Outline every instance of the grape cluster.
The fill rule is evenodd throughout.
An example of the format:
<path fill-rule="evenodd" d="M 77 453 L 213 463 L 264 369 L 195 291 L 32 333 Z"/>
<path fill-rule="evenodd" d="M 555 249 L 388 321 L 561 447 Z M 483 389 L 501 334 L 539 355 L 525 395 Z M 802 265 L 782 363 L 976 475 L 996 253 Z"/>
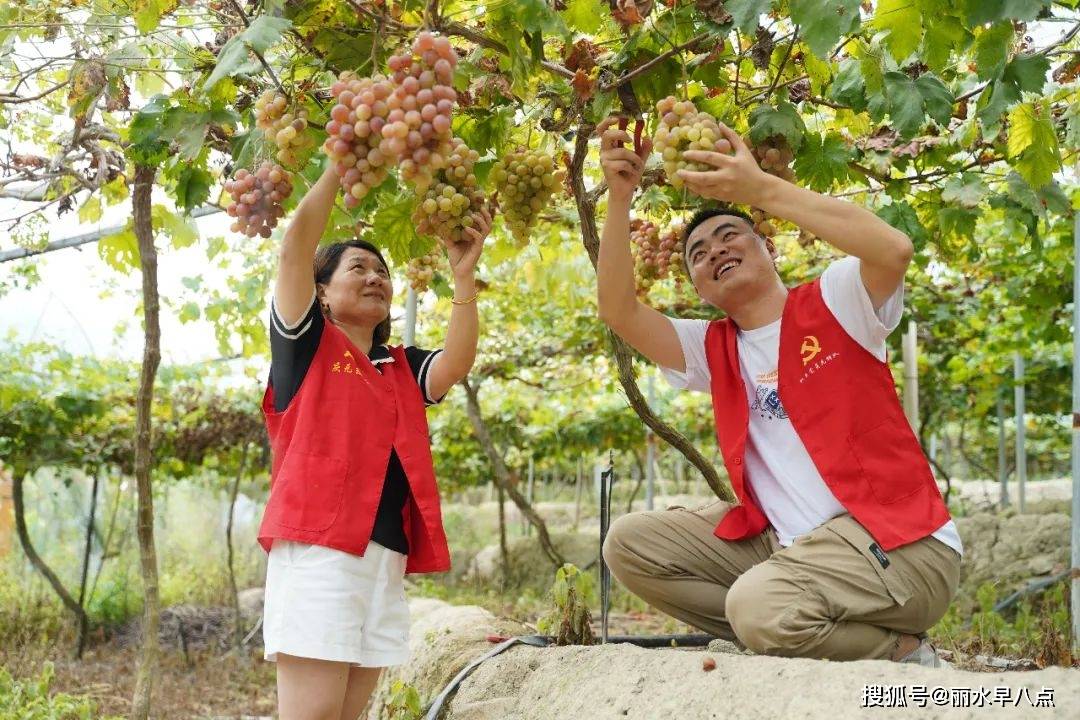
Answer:
<path fill-rule="evenodd" d="M 676 223 L 663 232 L 658 225 L 648 220 L 634 219 L 631 223 L 630 237 L 635 260 L 638 294 L 644 296 L 655 282 L 673 275 L 677 280 L 681 280 L 680 261 L 683 246 L 682 237 L 683 223 Z"/>
<path fill-rule="evenodd" d="M 698 111 L 691 101 L 678 101 L 671 95 L 657 102 L 656 108 L 661 117 L 654 139 L 654 147 L 661 155 L 668 181 L 675 187 L 681 187 L 684 181 L 675 173 L 681 169 L 700 171 L 712 170 L 712 166 L 684 159 L 683 153 L 688 150 L 725 151 L 729 149 L 716 119 L 707 113 Z"/>
<path fill-rule="evenodd" d="M 753 221 L 753 228 L 754 232 L 763 237 L 770 238 L 776 236 L 777 230 L 772 220 L 773 216 L 758 208 L 753 208 L 750 213 Z"/>
<path fill-rule="evenodd" d="M 236 218 L 230 229 L 234 232 L 242 233 L 249 237 L 260 236 L 267 239 L 284 211 L 281 202 L 291 195 L 293 189 L 288 172 L 280 166 L 265 160 L 254 173 L 244 168 L 239 169 L 233 178 L 225 183 L 225 191 L 232 197 L 232 202 L 227 208 L 227 215 Z"/>
<path fill-rule="evenodd" d="M 565 170 L 556 167 L 554 156 L 541 150 L 519 147 L 501 158 L 492 169 L 491 177 L 503 199 L 502 211 L 513 236 L 522 245 L 528 241 L 528 232 L 535 223 L 536 219 L 564 178 Z"/>
<path fill-rule="evenodd" d="M 430 185 L 436 172 L 442 168 L 450 149 L 451 129 L 451 115 L 458 96 L 451 84 L 458 58 L 448 38 L 425 31 L 417 35 L 411 47 L 411 54 L 393 55 L 387 60 L 395 90 L 386 101 L 389 112 L 386 125 L 382 129 L 383 137 L 390 140 L 393 153 L 399 160 L 402 177 L 412 182 L 422 191 Z"/>
<path fill-rule="evenodd" d="M 438 247 L 422 256 L 410 260 L 406 267 L 405 274 L 411 288 L 419 294 L 428 289 L 436 272 L 445 270 L 446 262 Z"/>
<path fill-rule="evenodd" d="M 773 136 L 752 147 L 754 157 L 765 172 L 793 183 L 797 177 L 791 165 L 795 155 L 786 139 L 781 136 Z M 765 237 L 774 237 L 777 231 L 772 215 L 754 207 L 751 214 L 754 221 L 754 231 Z M 798 243 L 804 247 L 813 243 L 817 239 L 812 233 L 799 229 Z"/>
<path fill-rule="evenodd" d="M 794 154 L 786 140 L 781 136 L 772 136 L 753 147 L 753 153 L 761 168 L 766 172 L 793 183 L 796 178 L 794 171 L 790 166 L 794 158 Z"/>
<path fill-rule="evenodd" d="M 310 136 L 305 132 L 308 127 L 308 114 L 306 109 L 301 108 L 295 112 L 289 110 L 287 97 L 274 90 L 268 90 L 256 99 L 254 107 L 257 127 L 262 130 L 267 141 L 272 142 L 277 146 L 276 158 L 278 162 L 289 167 L 297 167 L 302 153 L 311 147 L 312 142 Z"/>
<path fill-rule="evenodd" d="M 470 237 L 464 234 L 464 229 L 474 225 L 473 213 L 479 212 L 484 202 L 484 196 L 479 190 L 474 168 L 479 155 L 458 138 L 450 138 L 444 166 L 429 183 L 412 216 L 418 232 L 434 235 L 448 242 L 469 241 Z"/>
<path fill-rule="evenodd" d="M 389 99 L 394 93 L 393 83 L 381 75 L 361 78 L 350 72 L 343 72 L 331 88 L 331 94 L 338 101 L 331 110 L 331 119 L 326 126 L 328 135 L 324 148 L 335 166 L 344 194 L 346 208 L 355 207 L 366 194 L 385 179 L 389 168 L 395 162 L 398 145 L 382 133 L 389 123 Z"/>

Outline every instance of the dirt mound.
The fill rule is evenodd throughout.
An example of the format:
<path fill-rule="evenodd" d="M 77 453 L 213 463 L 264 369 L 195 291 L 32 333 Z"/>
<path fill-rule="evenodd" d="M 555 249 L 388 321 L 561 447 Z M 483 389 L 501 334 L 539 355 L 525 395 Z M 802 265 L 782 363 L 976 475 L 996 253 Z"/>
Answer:
<path fill-rule="evenodd" d="M 1055 667 L 1034 672 L 978 673 L 903 665 L 882 661 L 834 662 L 746 655 L 718 646 L 711 651 L 667 649 L 648 650 L 626 645 L 547 648 L 515 647 L 481 665 L 466 679 L 441 716 L 445 720 L 563 720 L 572 716 L 594 720 L 649 719 L 675 717 L 682 719 L 827 718 L 834 720 L 866 717 L 879 688 L 904 687 L 906 716 L 933 718 L 984 718 L 990 711 L 1007 712 L 1010 718 L 1065 717 L 1080 701 L 1080 673 Z M 414 600 L 413 660 L 385 675 L 381 697 L 393 678 L 413 684 L 426 704 L 467 661 L 491 648 L 483 636 L 504 629 L 486 610 Z M 1003 685 L 1020 704 L 1005 711 L 998 705 L 961 708 L 959 698 L 949 707 L 936 707 L 931 699 L 920 709 L 914 696 L 922 688 L 935 697 L 967 697 Z M 1052 688 L 1055 709 L 1031 707 L 1042 688 Z M 706 658 L 716 667 L 706 672 Z M 382 718 L 376 710 L 370 718 Z"/>
<path fill-rule="evenodd" d="M 1060 513 L 1014 515 L 1007 514 L 981 513 L 972 516 L 956 518 L 957 527 L 964 546 L 964 558 L 961 568 L 961 586 L 956 602 L 965 611 L 975 607 L 975 593 L 983 583 L 994 583 L 998 589 L 998 598 L 1027 585 L 1028 580 L 1049 576 L 1068 568 L 1070 548 L 1070 517 Z"/>

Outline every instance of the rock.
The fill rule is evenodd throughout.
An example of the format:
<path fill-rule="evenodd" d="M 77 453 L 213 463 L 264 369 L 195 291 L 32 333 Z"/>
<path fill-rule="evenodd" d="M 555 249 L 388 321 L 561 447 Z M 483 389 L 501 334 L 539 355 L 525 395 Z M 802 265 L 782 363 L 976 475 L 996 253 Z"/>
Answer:
<path fill-rule="evenodd" d="M 1072 482 L 1070 478 L 1057 478 L 1048 480 L 1028 481 L 1025 485 L 1025 515 L 1046 512 L 1068 512 L 1072 494 Z M 969 512 L 997 509 L 1000 499 L 1000 484 L 995 480 L 953 480 L 949 504 L 956 505 Z M 1011 479 L 1007 486 L 1012 508 L 1017 508 L 1019 503 L 1019 484 Z"/>
<path fill-rule="evenodd" d="M 509 587 L 517 589 L 531 588 L 543 594 L 550 590 L 556 569 L 544 553 L 535 535 L 527 537 L 516 538 L 508 543 L 508 552 L 510 559 L 510 576 Z M 551 533 L 552 542 L 566 560 L 583 570 L 598 559 L 599 552 L 599 534 L 581 533 Z M 465 581 L 483 583 L 501 581 L 502 576 L 500 547 L 496 544 L 487 546 L 476 555 L 465 575 Z"/>
<path fill-rule="evenodd" d="M 242 590 L 238 592 L 238 599 L 241 615 L 248 624 L 253 623 L 262 614 L 264 599 L 264 588 L 260 587 L 253 587 Z"/>
<path fill-rule="evenodd" d="M 966 613 L 976 606 L 976 593 L 981 584 L 992 583 L 997 586 L 999 599 L 1027 585 L 1030 580 L 1050 575 L 1068 567 L 1070 547 L 1070 518 L 1060 513 L 1017 515 L 981 513 L 973 516 L 956 518 L 956 524 L 964 546 L 964 560 L 961 566 L 961 585 L 956 601 Z"/>
<path fill-rule="evenodd" d="M 462 684 L 440 716 L 443 720 L 563 720 L 574 717 L 602 720 L 677 718 L 681 720 L 777 718 L 823 718 L 842 720 L 868 717 L 863 695 L 868 687 L 972 688 L 1006 686 L 1016 695 L 1024 687 L 1032 700 L 1043 687 L 1053 688 L 1056 711 L 1080 704 L 1080 687 L 1075 670 L 1052 668 L 1031 672 L 976 673 L 950 669 L 934 669 L 881 661 L 834 662 L 737 654 L 715 650 L 647 649 L 622 644 L 539 648 L 516 646 L 480 665 Z M 385 673 L 379 698 L 394 678 L 413 683 L 426 706 L 467 660 L 491 648 L 482 638 L 493 631 L 505 635 L 507 627 L 479 608 L 453 607 L 431 600 L 416 608 L 413 635 L 414 658 L 405 666 Z M 986 708 L 935 707 L 931 701 L 921 710 L 909 702 L 904 714 L 922 718 L 982 718 L 989 712 Z M 1008 710 L 1009 718 L 1044 718 L 1061 716 L 1051 709 L 1033 708 L 1027 698 Z M 711 657 L 716 668 L 704 673 L 704 657 Z M 382 718 L 378 705 L 370 718 Z"/>
<path fill-rule="evenodd" d="M 417 688 L 423 701 L 427 704 L 466 665 L 474 658 L 490 650 L 494 645 L 486 639 L 491 635 L 511 636 L 530 633 L 529 629 L 518 623 L 498 619 L 485 609 L 475 606 L 454 606 L 439 600 L 424 598 L 416 598 L 409 601 L 411 619 L 410 634 L 411 659 L 406 663 L 384 672 L 374 697 L 372 719 L 385 717 L 383 707 L 389 695 L 390 682 L 400 680 Z"/>

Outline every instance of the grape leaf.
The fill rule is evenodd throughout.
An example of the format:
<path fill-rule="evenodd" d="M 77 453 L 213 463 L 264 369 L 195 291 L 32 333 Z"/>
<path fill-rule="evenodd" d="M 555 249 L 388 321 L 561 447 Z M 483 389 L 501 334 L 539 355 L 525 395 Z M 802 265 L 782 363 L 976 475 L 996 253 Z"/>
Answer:
<path fill-rule="evenodd" d="M 167 108 L 167 99 L 159 94 L 136 112 L 130 123 L 128 131 L 129 142 L 128 151 L 129 156 L 138 163 L 148 165 L 158 165 L 168 156 L 168 143 L 163 134 L 163 118 Z"/>
<path fill-rule="evenodd" d="M 884 77 L 888 111 L 895 129 L 905 137 L 912 137 L 922 126 L 925 119 L 924 103 L 921 93 L 913 80 L 903 73 L 895 71 L 889 71 Z"/>
<path fill-rule="evenodd" d="M 248 55 L 249 49 L 262 53 L 272 45 L 279 41 L 283 32 L 293 26 L 290 20 L 283 18 L 260 15 L 243 31 L 227 41 L 219 53 L 217 63 L 213 71 L 203 84 L 202 90 L 205 94 L 221 79 L 238 74 L 248 66 Z"/>
<path fill-rule="evenodd" d="M 914 208 L 905 201 L 895 201 L 877 211 L 877 215 L 894 227 L 907 235 L 912 240 L 916 251 L 922 250 L 928 238 L 928 232 L 920 220 Z"/>
<path fill-rule="evenodd" d="M 989 193 L 989 189 L 979 176 L 971 173 L 962 173 L 961 175 L 949 179 L 945 184 L 942 191 L 942 202 L 959 205 L 966 208 L 977 208 Z"/>
<path fill-rule="evenodd" d="M 723 7 L 730 13 L 735 27 L 745 34 L 750 35 L 756 32 L 759 25 L 760 17 L 768 12 L 771 4 L 770 0 L 728 0 Z"/>
<path fill-rule="evenodd" d="M 885 74 L 885 82 L 888 111 L 895 128 L 903 137 L 911 137 L 921 129 L 927 114 L 941 125 L 947 124 L 952 113 L 953 95 L 936 76 L 930 73 L 925 74 L 914 80 L 902 72 L 891 71 Z"/>
<path fill-rule="evenodd" d="M 923 43 L 922 57 L 931 69 L 940 72 L 948 66 L 951 53 L 962 46 L 970 38 L 970 33 L 964 26 L 962 21 L 953 14 L 941 11 L 934 16 L 934 21 L 926 25 Z"/>
<path fill-rule="evenodd" d="M 1044 87 L 1050 68 L 1050 60 L 1043 54 L 1029 54 L 1027 55 L 1019 55 L 1009 62 L 1004 71 L 1003 78 L 1007 81 L 1014 82 L 1021 91 L 1040 93 Z"/>
<path fill-rule="evenodd" d="M 790 103 L 782 101 L 775 107 L 767 105 L 760 105 L 752 111 L 749 118 L 750 128 L 750 134 L 752 142 L 757 143 L 771 136 L 780 135 L 786 139 L 793 150 L 798 150 L 802 142 L 806 127 L 796 108 Z"/>
<path fill-rule="evenodd" d="M 835 102 L 849 107 L 858 112 L 863 110 L 867 107 L 866 88 L 859 61 L 852 58 L 846 58 L 842 63 L 829 90 L 829 97 Z"/>
<path fill-rule="evenodd" d="M 1009 114 L 1008 154 L 1014 161 L 1014 166 L 1018 173 L 1034 188 L 1040 188 L 1050 182 L 1055 171 L 1059 169 L 1061 161 L 1055 130 L 1051 120 L 1049 106 L 1046 102 L 1035 103 L 1023 103 L 1015 107 Z"/>
<path fill-rule="evenodd" d="M 975 210 L 959 207 L 943 207 L 937 214 L 938 226 L 943 234 L 967 238 L 973 237 L 977 221 L 981 214 Z"/>
<path fill-rule="evenodd" d="M 419 254 L 418 250 L 430 243 L 419 236 L 411 217 L 414 208 L 415 196 L 411 193 L 405 193 L 393 198 L 386 198 L 374 215 L 369 239 L 380 248 L 385 248 L 395 263 L 403 264 Z"/>
<path fill-rule="evenodd" d="M 836 133 L 829 133 L 824 136 L 808 132 L 793 166 L 798 176 L 811 189 L 821 192 L 831 189 L 837 182 L 845 180 L 849 177 L 848 162 L 852 159 L 853 152 L 842 136 Z"/>
<path fill-rule="evenodd" d="M 922 37 L 923 16 L 913 0 L 879 0 L 871 25 L 875 28 L 887 33 L 884 41 L 896 62 L 901 62 L 917 49 Z"/>
<path fill-rule="evenodd" d="M 929 72 L 920 76 L 915 82 L 916 87 L 922 97 L 927 114 L 941 125 L 947 125 L 951 117 L 955 97 L 939 78 Z"/>
<path fill-rule="evenodd" d="M 1012 105 L 1020 100 L 1021 96 L 1018 86 L 1012 82 L 1004 79 L 994 81 L 990 88 L 984 90 L 978 101 L 982 108 L 977 115 L 984 128 L 990 128 L 998 123 L 1003 113 Z"/>
<path fill-rule="evenodd" d="M 790 0 L 790 11 L 792 20 L 801 26 L 804 39 L 812 51 L 820 57 L 825 58 L 843 35 L 852 31 L 859 23 L 859 0 Z"/>
<path fill-rule="evenodd" d="M 600 0 L 569 0 L 562 14 L 563 19 L 572 29 L 584 33 L 592 34 L 599 30 L 602 26 L 603 13 L 609 12 L 605 2 L 602 7 Z"/>
<path fill-rule="evenodd" d="M 211 187 L 214 181 L 213 176 L 203 168 L 185 162 L 177 174 L 175 193 L 176 201 L 178 206 L 188 212 L 201 205 L 208 199 Z"/>
<path fill-rule="evenodd" d="M 974 59 L 978 77 L 983 80 L 999 77 L 1006 63 L 1010 49 L 1015 37 L 1015 31 L 1011 23 L 1004 21 L 995 24 L 982 32 L 976 37 L 974 49 Z"/>
<path fill-rule="evenodd" d="M 968 21 L 973 26 L 1004 19 L 1031 20 L 1035 19 L 1042 10 L 1050 5 L 1051 0 L 963 0 L 967 8 Z"/>
<path fill-rule="evenodd" d="M 101 238 L 97 244 L 99 255 L 110 267 L 120 272 L 126 272 L 139 266 L 140 253 L 138 247 L 138 242 L 130 222 L 128 227 L 120 232 Z"/>

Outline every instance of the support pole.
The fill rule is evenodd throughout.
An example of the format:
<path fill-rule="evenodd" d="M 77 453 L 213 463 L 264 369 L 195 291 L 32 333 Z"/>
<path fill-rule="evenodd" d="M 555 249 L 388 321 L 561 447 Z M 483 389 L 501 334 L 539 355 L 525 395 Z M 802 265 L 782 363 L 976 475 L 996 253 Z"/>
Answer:
<path fill-rule="evenodd" d="M 1072 630 L 1072 654 L 1074 658 L 1080 656 L 1080 213 L 1074 213 L 1074 282 L 1073 305 L 1073 372 L 1072 405 L 1073 414 L 1071 467 L 1073 487 L 1071 525 L 1071 608 Z"/>
<path fill-rule="evenodd" d="M 406 299 L 406 308 L 405 329 L 403 338 L 405 346 L 415 346 L 415 341 L 416 320 L 417 312 L 417 292 L 411 287 L 408 288 Z"/>
<path fill-rule="evenodd" d="M 530 507 L 533 504 L 535 477 L 534 459 L 530 456 L 528 463 L 527 490 L 527 500 Z M 523 535 L 527 536 L 531 535 L 531 527 L 527 518 L 523 516 Z"/>
<path fill-rule="evenodd" d="M 916 322 L 910 319 L 906 333 L 903 337 L 902 353 L 904 368 L 904 411 L 910 425 L 917 433 L 920 426 L 918 398 L 918 372 L 917 361 L 918 355 Z"/>
<path fill-rule="evenodd" d="M 999 393 L 997 399 L 998 445 L 997 461 L 998 465 L 998 476 L 1000 488 L 1000 505 L 1002 509 L 1008 507 L 1010 503 L 1007 484 L 1008 476 L 1006 465 L 1007 457 L 1004 400 L 1002 393 Z"/>
<path fill-rule="evenodd" d="M 656 447 L 655 436 L 650 427 L 646 426 L 646 461 L 645 465 L 646 483 L 645 509 L 651 512 L 654 508 L 655 484 Z M 654 375 L 650 372 L 647 381 L 647 401 L 651 409 L 655 403 Z"/>
<path fill-rule="evenodd" d="M 578 531 L 580 523 L 583 483 L 583 459 L 579 456 L 577 461 L 576 476 L 575 501 L 574 528 L 574 532 Z"/>
<path fill-rule="evenodd" d="M 1014 355 L 1014 386 L 1016 426 L 1016 468 L 1018 487 L 1018 506 L 1020 514 L 1025 512 L 1026 457 L 1025 436 L 1025 394 L 1024 379 L 1025 367 L 1024 358 L 1018 350 Z"/>

